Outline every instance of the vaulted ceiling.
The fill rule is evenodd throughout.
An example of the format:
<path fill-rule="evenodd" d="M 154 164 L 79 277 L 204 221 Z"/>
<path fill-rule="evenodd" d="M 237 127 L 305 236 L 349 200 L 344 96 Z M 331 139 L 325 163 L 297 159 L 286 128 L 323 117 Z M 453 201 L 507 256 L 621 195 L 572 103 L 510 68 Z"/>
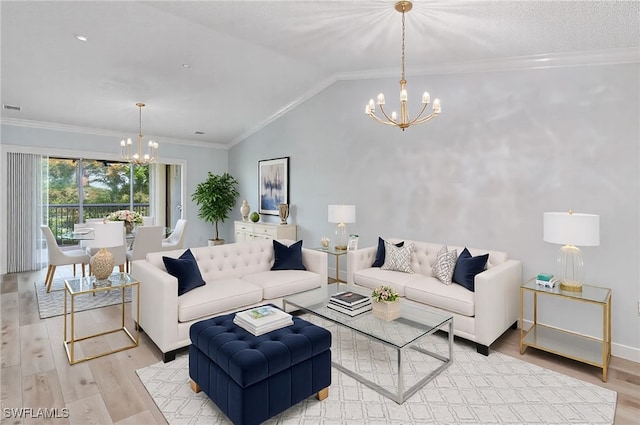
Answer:
<path fill-rule="evenodd" d="M 292 103 L 337 78 L 370 74 L 399 76 L 401 17 L 394 9 L 394 0 L 346 1 L 0 1 L 1 25 L 1 103 L 20 106 L 22 111 L 2 110 L 3 120 L 26 120 L 135 134 L 139 125 L 136 102 L 146 102 L 142 118 L 143 133 L 157 136 L 159 140 L 189 140 L 228 145 L 233 144 Z M 407 16 L 406 52 L 408 73 L 415 68 L 536 55 L 553 55 L 614 49 L 640 49 L 640 1 L 533 1 L 415 0 L 413 9 Z M 87 36 L 87 41 L 76 40 L 77 35 Z"/>

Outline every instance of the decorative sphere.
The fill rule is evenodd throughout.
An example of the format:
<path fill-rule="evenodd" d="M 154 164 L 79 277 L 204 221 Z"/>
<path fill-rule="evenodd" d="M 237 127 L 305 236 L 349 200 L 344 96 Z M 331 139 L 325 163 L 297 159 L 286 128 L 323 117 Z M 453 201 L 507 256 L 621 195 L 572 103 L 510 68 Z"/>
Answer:
<path fill-rule="evenodd" d="M 252 212 L 250 216 L 251 221 L 254 222 L 258 222 L 260 218 L 260 215 L 256 212 Z"/>

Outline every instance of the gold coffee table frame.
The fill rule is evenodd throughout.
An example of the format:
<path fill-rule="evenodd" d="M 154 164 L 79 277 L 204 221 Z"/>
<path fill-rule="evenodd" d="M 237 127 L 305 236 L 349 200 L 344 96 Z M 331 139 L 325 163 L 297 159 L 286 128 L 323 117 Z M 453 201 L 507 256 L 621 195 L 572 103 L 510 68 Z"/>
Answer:
<path fill-rule="evenodd" d="M 136 326 L 135 336 L 125 327 L 125 290 L 129 287 L 135 287 L 137 291 L 137 312 L 136 323 L 139 323 L 140 305 L 140 289 L 139 282 L 134 279 L 127 273 L 115 273 L 110 276 L 108 280 L 103 282 L 96 281 L 94 276 L 78 278 L 65 279 L 64 300 L 64 344 L 68 359 L 71 365 L 100 357 L 139 346 L 139 328 Z M 75 330 L 75 297 L 82 295 L 94 295 L 99 292 L 107 292 L 114 290 L 120 290 L 122 295 L 122 300 L 121 327 L 91 335 L 76 337 Z M 81 341 L 117 332 L 123 332 L 131 342 L 131 344 L 97 354 L 91 355 L 78 359 L 75 358 L 75 344 Z M 70 338 L 67 334 L 67 317 L 70 316 Z M 67 313 L 67 299 L 70 295 L 70 311 Z"/>

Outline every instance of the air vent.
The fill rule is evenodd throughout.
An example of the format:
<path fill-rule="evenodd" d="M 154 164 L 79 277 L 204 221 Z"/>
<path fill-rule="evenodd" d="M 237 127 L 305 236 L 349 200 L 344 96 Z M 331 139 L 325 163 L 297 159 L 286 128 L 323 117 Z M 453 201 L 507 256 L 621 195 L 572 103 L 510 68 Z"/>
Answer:
<path fill-rule="evenodd" d="M 20 106 L 5 104 L 3 104 L 3 109 L 8 110 L 21 111 L 21 107 Z"/>
<path fill-rule="evenodd" d="M 195 131 L 194 134 L 197 135 L 204 135 L 205 133 L 201 131 Z"/>

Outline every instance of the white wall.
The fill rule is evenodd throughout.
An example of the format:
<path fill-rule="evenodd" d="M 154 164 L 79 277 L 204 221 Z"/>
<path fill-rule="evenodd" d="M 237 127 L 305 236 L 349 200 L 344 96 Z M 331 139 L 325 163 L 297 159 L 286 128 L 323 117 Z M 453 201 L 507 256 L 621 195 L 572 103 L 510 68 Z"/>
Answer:
<path fill-rule="evenodd" d="M 115 160 L 119 159 L 119 138 L 114 135 L 104 135 L 86 132 L 57 130 L 28 127 L 3 123 L 1 127 L 2 153 L 0 176 L 0 189 L 3 193 L 0 209 L 0 235 L 6 234 L 6 181 L 4 171 L 6 160 L 6 152 L 17 150 L 44 154 Z M 186 180 L 185 193 L 184 216 L 188 221 L 185 244 L 188 247 L 207 246 L 207 239 L 214 236 L 214 227 L 197 218 L 198 207 L 190 200 L 197 184 L 205 179 L 208 171 L 218 174 L 228 171 L 228 153 L 226 149 L 212 148 L 174 143 L 159 138 L 160 144 L 160 162 L 182 164 L 183 174 Z M 0 252 L 0 272 L 6 271 L 6 246 L 12 243 L 2 238 Z M 223 234 L 232 234 L 232 222 L 223 224 Z"/>
<path fill-rule="evenodd" d="M 584 248 L 587 283 L 613 289 L 613 354 L 640 361 L 640 318 L 637 304 L 640 299 L 640 193 L 639 64 L 576 66 L 560 68 L 467 73 L 408 78 L 409 112 L 415 112 L 424 89 L 442 100 L 443 115 L 427 124 L 405 130 L 378 125 L 364 115 L 364 104 L 381 91 L 385 93 L 389 109 L 397 108 L 397 78 L 337 82 L 229 150 L 230 173 L 239 178 L 241 195 L 233 219 L 240 219 L 240 199 L 247 199 L 255 211 L 257 204 L 257 160 L 285 156 L 290 156 L 290 221 L 299 225 L 298 236 L 306 246 L 318 246 L 321 236 L 333 236 L 333 225 L 327 222 L 327 204 L 346 203 L 357 205 L 357 222 L 348 229 L 360 235 L 360 246 L 373 245 L 380 235 L 507 251 L 511 257 L 523 261 L 525 278 L 553 270 L 558 246 L 542 241 L 542 212 L 572 210 L 601 215 L 601 245 Z M 546 322 L 561 325 L 574 321 L 575 331 L 600 336 L 601 311 L 575 304 L 540 302 Z"/>

